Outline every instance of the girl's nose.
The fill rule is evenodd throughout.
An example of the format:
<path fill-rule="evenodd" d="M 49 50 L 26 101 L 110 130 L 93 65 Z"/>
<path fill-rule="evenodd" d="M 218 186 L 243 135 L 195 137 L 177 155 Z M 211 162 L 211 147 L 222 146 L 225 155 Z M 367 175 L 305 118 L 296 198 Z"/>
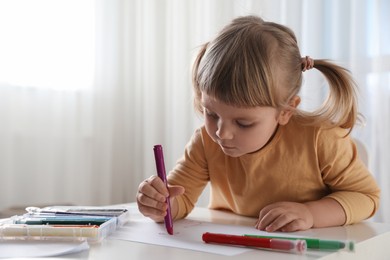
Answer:
<path fill-rule="evenodd" d="M 220 123 L 216 132 L 216 134 L 221 140 L 223 139 L 228 140 L 233 138 L 233 133 L 229 127 L 226 124 Z"/>

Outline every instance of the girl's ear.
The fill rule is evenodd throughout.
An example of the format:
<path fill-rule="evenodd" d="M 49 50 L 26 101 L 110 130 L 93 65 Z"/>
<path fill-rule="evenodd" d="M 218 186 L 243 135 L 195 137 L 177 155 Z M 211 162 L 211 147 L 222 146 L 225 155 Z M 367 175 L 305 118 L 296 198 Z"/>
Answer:
<path fill-rule="evenodd" d="M 295 110 L 300 103 L 301 100 L 299 96 L 295 96 L 291 98 L 289 102 L 289 107 L 286 108 L 280 111 L 278 118 L 278 123 L 281 125 L 285 125 L 287 124 L 294 113 Z"/>

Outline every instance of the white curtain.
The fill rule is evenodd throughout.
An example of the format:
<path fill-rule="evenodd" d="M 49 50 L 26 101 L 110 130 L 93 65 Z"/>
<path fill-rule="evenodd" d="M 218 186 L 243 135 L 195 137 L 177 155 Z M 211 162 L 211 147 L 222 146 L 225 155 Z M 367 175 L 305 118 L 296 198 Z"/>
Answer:
<path fill-rule="evenodd" d="M 155 173 L 152 148 L 157 143 L 163 144 L 167 170 L 171 168 L 182 153 L 185 145 L 195 129 L 202 121 L 193 112 L 190 75 L 192 62 L 198 46 L 211 38 L 235 16 L 253 14 L 259 15 L 266 19 L 284 24 L 295 30 L 303 55 L 334 60 L 352 71 L 360 88 L 360 109 L 366 119 L 366 126 L 355 128 L 353 135 L 361 140 L 367 147 L 370 157 L 369 167 L 382 187 L 381 209 L 374 220 L 390 222 L 390 179 L 389 175 L 390 129 L 390 48 L 388 44 L 390 38 L 389 21 L 390 5 L 388 0 L 311 1 L 294 0 L 97 0 L 89 2 L 94 14 L 94 46 L 94 79 L 91 86 L 70 91 L 16 86 L 0 82 L 0 209 L 14 205 L 33 205 L 66 203 L 96 205 L 130 202 L 134 201 L 137 188 L 141 181 Z M 327 91 L 323 78 L 314 71 L 305 73 L 305 83 L 302 91 L 303 107 L 313 109 L 321 103 Z M 3 37 L 0 31 L 0 50 L 6 48 Z M 77 8 L 85 0 L 70 2 Z M 89 66 L 79 69 L 80 73 L 87 73 Z M 199 201 L 204 205 L 208 195 Z M 74 15 L 69 11 L 69 21 Z"/>

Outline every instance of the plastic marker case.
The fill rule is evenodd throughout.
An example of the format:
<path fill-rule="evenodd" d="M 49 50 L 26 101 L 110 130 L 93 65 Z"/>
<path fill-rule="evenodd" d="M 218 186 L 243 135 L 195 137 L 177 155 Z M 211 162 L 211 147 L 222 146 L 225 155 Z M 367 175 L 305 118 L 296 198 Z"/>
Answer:
<path fill-rule="evenodd" d="M 0 240 L 57 240 L 62 241 L 85 240 L 91 243 L 99 242 L 115 231 L 119 227 L 126 223 L 129 218 L 129 211 L 124 208 L 91 207 L 67 206 L 54 206 L 40 209 L 41 208 L 30 207 L 26 209 L 29 212 L 20 216 L 15 216 L 4 222 L 0 223 Z M 98 220 L 106 220 L 99 225 L 85 224 L 85 219 Z M 38 224 L 43 218 L 45 223 L 49 224 Z M 17 224 L 26 222 L 35 224 Z M 78 223 L 78 219 L 83 220 Z M 63 224 L 60 223 L 64 219 Z M 50 224 L 52 222 L 56 224 Z M 94 222 L 99 223 L 99 221 Z"/>

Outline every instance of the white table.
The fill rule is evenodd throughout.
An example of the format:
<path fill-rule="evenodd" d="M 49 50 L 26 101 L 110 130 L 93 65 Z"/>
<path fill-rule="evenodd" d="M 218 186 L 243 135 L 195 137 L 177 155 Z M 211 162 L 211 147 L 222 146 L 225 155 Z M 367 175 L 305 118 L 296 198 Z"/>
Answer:
<path fill-rule="evenodd" d="M 273 259 L 277 260 L 286 259 L 368 259 L 372 260 L 381 259 L 390 259 L 390 224 L 380 223 L 375 223 L 367 221 L 361 223 L 344 227 L 338 227 L 318 229 L 314 230 L 317 236 L 324 239 L 331 239 L 354 240 L 356 252 L 352 253 L 343 251 L 333 252 L 323 252 L 309 251 L 304 255 L 298 255 L 286 253 L 273 252 L 262 250 L 255 250 L 231 257 L 229 257 L 242 260 L 249 259 Z M 81 259 L 108 260 L 127 259 L 143 259 L 150 260 L 154 259 L 181 260 L 194 260 L 223 259 L 230 258 L 225 256 L 202 252 L 161 246 L 121 240 L 105 239 L 100 243 L 91 245 L 90 250 L 74 254 L 53 258 L 33 258 L 36 259 Z M 202 208 L 197 207 L 188 217 L 188 219 L 199 221 L 211 222 L 221 224 L 235 225 L 254 226 L 255 219 L 240 216 L 230 213 Z M 133 203 L 128 205 L 131 209 L 130 219 L 143 218 L 141 214 L 133 209 L 137 206 Z M 296 232 L 296 235 L 307 236 L 308 233 L 312 234 L 313 230 Z"/>

